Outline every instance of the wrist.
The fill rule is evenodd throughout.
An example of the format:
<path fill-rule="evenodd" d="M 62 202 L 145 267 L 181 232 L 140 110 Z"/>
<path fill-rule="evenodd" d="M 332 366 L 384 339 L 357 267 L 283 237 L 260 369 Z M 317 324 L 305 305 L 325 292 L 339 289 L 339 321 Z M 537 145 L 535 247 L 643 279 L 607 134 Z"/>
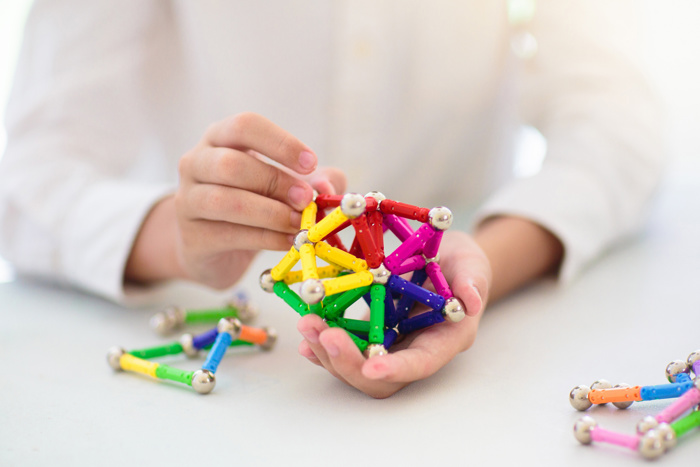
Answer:
<path fill-rule="evenodd" d="M 474 235 L 474 239 L 484 252 L 491 263 L 493 278 L 491 293 L 492 298 L 499 298 L 529 282 L 534 279 L 557 271 L 563 257 L 564 249 L 560 240 L 552 233 L 540 225 L 527 219 L 513 216 L 495 216 L 487 219 L 478 226 Z"/>
<path fill-rule="evenodd" d="M 143 284 L 148 284 L 172 279 L 185 278 L 185 274 L 177 255 L 177 220 L 174 200 L 174 196 L 171 195 L 156 203 L 145 218 L 135 239 L 124 272 L 124 282 L 135 282 Z"/>

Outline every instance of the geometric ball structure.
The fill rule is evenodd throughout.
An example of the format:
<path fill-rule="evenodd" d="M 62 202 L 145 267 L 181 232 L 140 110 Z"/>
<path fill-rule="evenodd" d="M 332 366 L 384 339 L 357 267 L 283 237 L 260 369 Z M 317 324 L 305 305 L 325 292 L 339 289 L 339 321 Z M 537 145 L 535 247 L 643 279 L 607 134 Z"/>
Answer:
<path fill-rule="evenodd" d="M 465 317 L 464 306 L 453 294 L 440 268 L 438 251 L 443 233 L 452 224 L 452 213 L 446 207 L 422 208 L 391 200 L 378 192 L 371 192 L 364 196 L 354 193 L 339 195 L 319 194 L 303 211 L 300 231 L 296 235 L 293 245 L 277 266 L 263 272 L 260 278 L 261 287 L 268 292 L 274 292 L 302 316 L 312 312 L 321 316 L 329 326 L 343 328 L 367 357 L 386 353 L 399 337 L 444 321 L 458 322 Z M 345 311 L 359 299 L 364 299 L 370 307 L 369 321 L 345 318 Z M 384 253 L 384 233 L 392 232 L 402 243 L 388 255 Z M 355 237 L 347 249 L 337 234 L 347 228 L 354 229 Z M 412 316 L 408 315 L 417 302 L 428 307 L 428 311 Z M 422 222 L 415 232 L 407 220 Z M 435 293 L 423 287 L 427 280 L 431 282 Z M 317 257 L 326 262 L 326 266 L 317 266 Z M 298 294 L 289 285 L 300 283 Z M 300 261 L 301 269 L 291 270 Z M 400 276 L 411 273 L 409 280 Z"/>
<path fill-rule="evenodd" d="M 598 380 L 590 386 L 577 386 L 570 392 L 569 399 L 573 407 L 582 412 L 595 404 L 600 405 L 610 402 L 620 409 L 625 409 L 635 401 L 640 401 L 677 398 L 675 402 L 671 404 L 655 416 L 646 416 L 637 423 L 635 436 L 600 428 L 592 417 L 586 416 L 578 420 L 574 426 L 574 434 L 577 440 L 583 444 L 591 444 L 593 441 L 617 445 L 638 451 L 647 459 L 655 459 L 676 445 L 678 438 L 694 428 L 700 427 L 700 350 L 690 353 L 686 361 L 676 359 L 666 367 L 666 374 L 669 384 L 646 386 L 612 385 L 604 380 Z"/>

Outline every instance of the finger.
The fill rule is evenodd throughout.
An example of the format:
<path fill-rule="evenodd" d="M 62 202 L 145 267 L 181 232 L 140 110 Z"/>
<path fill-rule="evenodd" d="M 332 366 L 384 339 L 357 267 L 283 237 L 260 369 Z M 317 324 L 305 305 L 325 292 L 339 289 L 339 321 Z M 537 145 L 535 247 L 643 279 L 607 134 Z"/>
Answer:
<path fill-rule="evenodd" d="M 312 200 L 313 190 L 309 183 L 299 179 L 280 169 L 238 150 L 218 147 L 213 148 L 209 147 L 196 152 L 189 153 L 181 159 L 180 174 L 188 176 L 194 181 L 202 183 L 223 185 L 250 191 L 282 202 L 289 205 L 298 210 L 302 210 Z"/>
<path fill-rule="evenodd" d="M 198 219 L 200 220 L 188 220 L 183 227 L 183 241 L 188 249 L 194 251 L 204 251 L 208 254 L 215 254 L 237 250 L 274 250 L 279 251 L 288 250 L 292 244 L 292 239 L 290 235 L 266 229 L 224 222 Z"/>
<path fill-rule="evenodd" d="M 313 174 L 310 175 L 308 180 L 311 185 L 318 193 L 333 194 L 344 193 L 346 189 L 346 176 L 340 169 L 329 167 L 318 168 Z"/>
<path fill-rule="evenodd" d="M 271 230 L 284 233 L 293 234 L 299 229 L 302 215 L 285 204 L 248 191 L 219 185 L 207 184 L 194 184 L 187 192 L 186 197 L 183 201 L 183 214 L 194 221 L 200 219 L 214 221 L 220 221 Z"/>
<path fill-rule="evenodd" d="M 363 377 L 372 380 L 380 380 L 389 383 L 408 383 L 426 378 L 433 374 L 447 362 L 442 358 L 438 358 L 423 349 L 408 348 L 394 353 L 378 356 L 368 360 L 363 366 L 361 370 Z"/>
<path fill-rule="evenodd" d="M 337 373 L 351 385 L 371 396 L 377 398 L 385 398 L 402 388 L 406 384 L 367 379 L 362 373 L 362 369 L 366 361 L 355 344 L 344 330 L 335 328 L 326 330 L 320 334 L 319 339 L 326 351 L 330 362 Z"/>
<path fill-rule="evenodd" d="M 407 383 L 427 378 L 432 375 L 454 358 L 453 357 L 473 344 L 478 326 L 479 318 L 471 318 L 455 323 L 443 324 L 423 330 L 414 337 L 409 347 L 387 355 L 379 356 L 369 359 L 362 368 L 363 374 L 368 379 L 399 383 Z"/>
<path fill-rule="evenodd" d="M 301 174 L 311 173 L 317 166 L 317 157 L 310 149 L 290 133 L 260 115 L 248 112 L 235 115 L 214 124 L 208 129 L 205 135 L 205 141 L 212 146 L 233 148 L 245 151 L 251 149 Z"/>
<path fill-rule="evenodd" d="M 318 315 L 310 314 L 301 318 L 297 324 L 297 329 L 305 339 L 309 347 L 313 353 L 318 359 L 322 366 L 334 376 L 347 384 L 346 380 L 336 372 L 331 363 L 325 350 L 319 340 L 320 334 L 329 328 Z"/>
<path fill-rule="evenodd" d="M 300 355 L 308 359 L 312 363 L 319 366 L 323 366 L 320 361 L 313 352 L 310 347 L 306 340 L 302 340 L 298 347 L 298 351 Z"/>
<path fill-rule="evenodd" d="M 464 302 L 467 315 L 475 316 L 481 313 L 485 307 L 488 299 L 491 270 L 487 259 L 471 237 L 460 232 L 455 232 L 451 235 L 444 235 L 440 251 L 444 260 L 441 264 L 443 272 L 449 283 L 454 294 Z"/>

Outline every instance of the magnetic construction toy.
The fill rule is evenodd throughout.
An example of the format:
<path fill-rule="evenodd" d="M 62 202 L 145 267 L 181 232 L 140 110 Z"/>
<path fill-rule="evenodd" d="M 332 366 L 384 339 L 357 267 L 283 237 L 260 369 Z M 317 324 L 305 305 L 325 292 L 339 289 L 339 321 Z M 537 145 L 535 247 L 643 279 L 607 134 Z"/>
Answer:
<path fill-rule="evenodd" d="M 263 272 L 260 278 L 261 287 L 268 292 L 274 292 L 302 316 L 312 312 L 321 316 L 329 326 L 345 329 L 361 351 L 369 357 L 386 353 L 398 337 L 446 320 L 456 323 L 465 317 L 464 306 L 453 294 L 440 268 L 438 252 L 443 233 L 452 224 L 452 213 L 446 207 L 422 208 L 391 200 L 378 192 L 371 192 L 364 196 L 354 193 L 339 195 L 320 194 L 303 210 L 301 226 L 292 247 L 278 265 Z M 369 321 L 345 318 L 345 311 L 362 297 L 370 306 Z M 403 243 L 387 257 L 384 252 L 384 233 L 388 229 Z M 350 226 L 354 227 L 355 237 L 348 251 L 337 234 Z M 416 302 L 426 305 L 430 310 L 409 318 L 409 313 Z M 433 283 L 435 294 L 422 286 L 428 278 Z M 415 232 L 407 220 L 423 223 Z M 288 286 L 301 282 L 298 294 Z M 316 257 L 326 262 L 327 266 L 317 266 Z M 291 271 L 300 260 L 302 269 Z M 412 272 L 410 281 L 400 276 Z M 326 216 L 325 209 L 332 209 Z"/>
<path fill-rule="evenodd" d="M 124 370 L 143 374 L 159 379 L 169 380 L 185 384 L 192 387 L 195 391 L 201 394 L 206 394 L 212 391 L 216 383 L 215 374 L 223 356 L 229 347 L 252 345 L 257 345 L 264 350 L 270 350 L 276 342 L 276 332 L 270 328 L 255 328 L 242 324 L 237 318 L 226 317 L 220 319 L 216 327 L 200 335 L 183 334 L 179 341 L 163 345 L 128 352 L 118 347 L 111 348 L 108 352 L 107 358 L 110 365 L 114 370 Z M 183 353 L 189 357 L 196 357 L 201 349 L 210 349 L 204 363 L 200 369 L 195 371 L 185 371 L 152 361 L 148 359 Z"/>
<path fill-rule="evenodd" d="M 186 325 L 195 324 L 216 323 L 222 318 L 233 317 L 238 319 L 247 324 L 254 320 L 258 314 L 258 309 L 249 300 L 245 293 L 239 291 L 233 299 L 226 303 L 223 308 L 190 310 L 177 306 L 171 306 L 157 313 L 151 318 L 150 323 L 151 327 L 160 335 L 170 335 L 176 331 Z"/>
<path fill-rule="evenodd" d="M 590 444 L 594 441 L 612 444 L 638 450 L 646 459 L 655 459 L 676 445 L 677 439 L 695 427 L 700 427 L 700 349 L 690 354 L 686 361 L 676 359 L 666 367 L 666 374 L 669 384 L 631 387 L 625 384 L 613 386 L 605 380 L 598 380 L 590 386 L 577 386 L 570 392 L 569 399 L 574 408 L 583 412 L 594 404 L 604 404 L 609 402 L 621 409 L 627 408 L 635 401 L 642 401 L 675 398 L 678 399 L 655 416 L 646 416 L 637 424 L 635 435 L 614 432 L 599 427 L 593 417 L 585 416 L 575 423 L 574 432 L 576 439 L 583 444 Z"/>

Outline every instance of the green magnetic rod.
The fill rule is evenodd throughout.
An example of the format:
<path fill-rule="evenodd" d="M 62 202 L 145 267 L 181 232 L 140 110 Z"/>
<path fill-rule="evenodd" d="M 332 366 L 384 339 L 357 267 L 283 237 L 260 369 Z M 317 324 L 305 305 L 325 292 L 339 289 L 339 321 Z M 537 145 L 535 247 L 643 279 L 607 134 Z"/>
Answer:
<path fill-rule="evenodd" d="M 175 306 L 169 307 L 157 313 L 151 318 L 150 323 L 151 327 L 159 334 L 164 335 L 168 335 L 188 324 L 217 323 L 220 319 L 232 317 L 237 318 L 243 322 L 248 323 L 254 320 L 258 313 L 257 308 L 251 305 L 247 298 L 239 294 L 237 297 L 225 304 L 223 308 L 200 309 L 190 310 Z"/>

